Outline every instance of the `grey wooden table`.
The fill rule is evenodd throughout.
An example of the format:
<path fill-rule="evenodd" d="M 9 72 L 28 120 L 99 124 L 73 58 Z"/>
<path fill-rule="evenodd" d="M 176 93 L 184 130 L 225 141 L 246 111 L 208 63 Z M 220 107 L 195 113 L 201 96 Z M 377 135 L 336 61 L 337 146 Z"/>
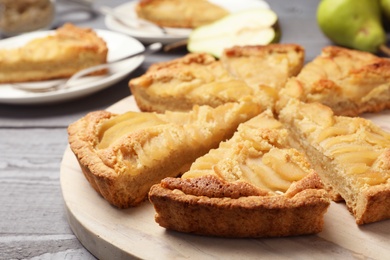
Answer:
<path fill-rule="evenodd" d="M 141 75 L 153 62 L 169 60 L 186 54 L 186 49 L 181 49 L 168 53 L 158 53 L 148 57 L 140 67 L 123 80 L 109 88 L 81 99 L 59 104 L 38 106 L 0 104 L 0 259 L 94 259 L 73 234 L 67 222 L 59 179 L 60 175 L 59 170 L 61 159 L 67 144 L 67 126 L 90 111 L 103 109 L 131 94 L 127 86 L 128 79 Z M 298 43 L 306 48 L 306 62 L 319 54 L 322 48 L 330 43 L 321 33 L 317 26 L 315 18 L 318 1 L 300 0 L 287 1 L 283 0 L 269 0 L 271 7 L 279 16 L 282 33 L 281 43 Z M 79 19 L 80 14 L 72 11 L 57 22 L 60 23 L 75 18 L 78 25 L 102 29 L 106 29 L 103 17 L 99 16 L 91 20 Z M 75 6 L 68 1 L 58 1 L 58 10 L 65 11 Z M 115 6 L 128 1 L 122 0 L 95 1 L 97 5 L 102 4 Z"/>

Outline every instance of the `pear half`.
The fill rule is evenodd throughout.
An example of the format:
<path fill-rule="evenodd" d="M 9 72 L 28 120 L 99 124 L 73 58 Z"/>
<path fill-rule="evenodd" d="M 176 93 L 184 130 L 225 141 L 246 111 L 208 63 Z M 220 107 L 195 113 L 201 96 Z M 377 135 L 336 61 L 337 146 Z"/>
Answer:
<path fill-rule="evenodd" d="M 278 17 L 275 12 L 270 9 L 264 8 L 259 8 L 255 9 L 247 10 L 230 14 L 210 24 L 199 27 L 193 30 L 190 35 L 188 40 L 187 47 L 188 51 L 197 53 L 202 52 L 208 53 L 218 58 L 220 57 L 224 49 L 239 45 L 237 46 L 250 45 L 266 45 L 272 42 L 274 42 L 278 35 L 276 30 Z"/>

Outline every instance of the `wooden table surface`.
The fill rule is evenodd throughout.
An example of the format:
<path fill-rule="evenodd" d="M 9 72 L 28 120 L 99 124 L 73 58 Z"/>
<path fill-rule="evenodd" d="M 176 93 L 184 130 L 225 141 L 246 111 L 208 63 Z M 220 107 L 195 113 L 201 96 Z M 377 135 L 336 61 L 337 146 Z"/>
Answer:
<path fill-rule="evenodd" d="M 111 87 L 86 97 L 69 102 L 50 105 L 12 105 L 0 104 L 0 259 L 94 259 L 95 257 L 85 249 L 72 232 L 67 221 L 60 184 L 60 164 L 67 145 L 67 126 L 90 111 L 104 109 L 131 94 L 127 86 L 129 79 L 141 75 L 152 63 L 168 60 L 182 56 L 187 52 L 184 48 L 168 53 L 158 53 L 146 58 L 143 64 L 124 79 Z M 300 43 L 306 50 L 306 62 L 319 54 L 322 48 L 330 43 L 321 33 L 316 24 L 316 8 L 319 1 L 297 0 L 292 1 L 278 0 L 269 0 L 270 7 L 278 14 L 282 31 L 281 43 Z M 107 29 L 104 23 L 104 17 L 99 16 L 91 20 L 84 21 L 79 18 L 79 14 L 73 13 L 67 15 L 61 19 L 57 17 L 59 23 L 75 20 L 75 24 L 101 29 Z M 96 5 L 105 4 L 113 7 L 128 1 L 120 0 L 95 1 Z M 70 9 L 74 6 L 65 0 L 57 0 L 58 11 Z"/>

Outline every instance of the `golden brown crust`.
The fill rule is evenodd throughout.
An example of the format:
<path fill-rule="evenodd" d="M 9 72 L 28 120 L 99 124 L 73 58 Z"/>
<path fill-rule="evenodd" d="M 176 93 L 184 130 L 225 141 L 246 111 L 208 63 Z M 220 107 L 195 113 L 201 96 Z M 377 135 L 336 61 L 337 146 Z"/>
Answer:
<path fill-rule="evenodd" d="M 129 112 L 122 115 L 118 115 L 103 111 L 92 112 L 70 125 L 68 129 L 70 146 L 80 164 L 84 174 L 95 190 L 99 193 L 110 203 L 120 208 L 135 206 L 145 199 L 151 186 L 164 178 L 177 176 L 189 168 L 190 164 L 197 158 L 218 145 L 220 141 L 230 137 L 240 123 L 254 116 L 260 112 L 256 104 L 248 102 L 237 104 L 226 104 L 215 109 L 208 107 L 196 107 L 188 113 L 170 112 L 163 114 Z"/>
<path fill-rule="evenodd" d="M 356 223 L 360 225 L 390 218 L 390 134 L 385 132 L 368 120 L 361 118 L 354 118 L 339 116 L 335 116 L 330 108 L 317 103 L 306 104 L 296 100 L 290 100 L 279 116 L 280 120 L 291 130 L 298 146 L 304 149 L 314 167 L 327 187 L 331 187 L 333 193 L 339 194 L 345 201 L 348 208 L 355 217 Z"/>
<path fill-rule="evenodd" d="M 139 17 L 152 22 L 160 26 L 166 27 L 189 28 L 194 28 L 211 23 L 229 14 L 229 12 L 223 8 L 205 0 L 140 0 L 136 6 L 136 12 Z"/>
<path fill-rule="evenodd" d="M 269 192 L 260 189 L 248 183 L 244 182 L 231 183 L 224 181 L 217 177 L 212 175 L 205 175 L 207 176 L 196 178 L 166 178 L 161 181 L 161 187 L 168 189 L 173 190 L 177 189 L 188 195 L 201 196 L 205 196 L 211 198 L 221 198 L 228 197 L 233 199 L 237 199 L 241 197 L 254 196 L 265 196 L 269 194 Z"/>
<path fill-rule="evenodd" d="M 337 115 L 356 116 L 365 112 L 377 112 L 390 107 L 390 60 L 386 58 L 381 58 L 369 53 L 332 46 L 328 46 L 323 49 L 321 54 L 303 68 L 298 76 L 289 80 L 285 88 L 281 90 L 280 99 L 277 106 L 279 111 L 287 102 L 289 98 L 297 98 L 305 102 L 318 102 L 326 105 L 332 108 Z"/>
<path fill-rule="evenodd" d="M 0 83 L 48 80 L 49 79 L 69 77 L 78 71 L 85 68 L 101 64 L 106 62 L 108 50 L 105 42 L 92 29 L 77 27 L 71 24 L 66 24 L 53 32 L 55 34 L 33 40 L 18 49 L 0 50 Z M 104 74 L 105 70 L 94 73 L 97 75 Z"/>
<path fill-rule="evenodd" d="M 213 236 L 230 237 L 266 237 L 289 236 L 318 233 L 323 229 L 323 215 L 330 204 L 325 190 L 306 189 L 292 197 L 278 196 L 265 196 L 257 195 L 241 196 L 237 198 L 225 197 L 221 198 L 204 196 L 196 196 L 184 193 L 179 188 L 171 189 L 164 181 L 164 185 L 154 185 L 151 189 L 149 196 L 157 211 L 156 220 L 161 226 L 182 232 Z M 226 183 L 215 177 L 207 177 L 213 182 L 219 182 L 219 186 L 225 187 Z M 189 181 L 183 179 L 183 183 Z M 203 179 L 202 183 L 207 183 Z M 199 188 L 208 188 L 203 186 Z"/>
<path fill-rule="evenodd" d="M 195 64 L 206 66 L 216 64 L 217 62 L 216 58 L 214 56 L 204 53 L 190 53 L 184 56 L 173 60 L 162 62 L 152 64 L 148 69 L 148 72 L 159 70 L 163 70 L 169 68 L 179 68 L 183 66 Z"/>
<path fill-rule="evenodd" d="M 230 140 L 221 143 L 218 148 L 199 158 L 193 163 L 189 171 L 183 174 L 181 178 L 164 178 L 160 184 L 154 185 L 149 193 L 149 199 L 153 204 L 156 210 L 156 221 L 163 227 L 179 231 L 207 235 L 229 237 L 254 237 L 287 236 L 317 233 L 322 230 L 323 222 L 323 217 L 329 205 L 329 199 L 320 179 L 315 172 L 311 170 L 304 155 L 288 146 L 288 134 L 274 118 L 267 111 L 240 125 L 238 130 Z"/>
<path fill-rule="evenodd" d="M 160 226 L 177 231 L 205 235 L 227 237 L 261 237 L 292 236 L 317 233 L 321 232 L 323 228 L 323 217 L 329 205 L 329 199 L 326 190 L 307 187 L 290 197 L 281 195 L 271 196 L 264 195 L 263 191 L 246 183 L 230 184 L 213 176 L 191 179 L 164 179 L 161 185 L 154 185 L 149 192 L 149 198 L 156 210 L 156 221 Z M 307 182 L 317 182 L 315 173 L 306 177 Z M 199 190 L 212 190 L 205 195 L 198 196 Z M 191 194 L 186 186 L 193 187 L 196 195 Z M 217 186 L 218 190 L 214 191 L 209 188 L 213 184 Z M 217 193 L 215 197 L 209 196 Z M 195 188 L 193 183 L 198 184 Z M 314 177 L 314 181 L 309 179 Z"/>

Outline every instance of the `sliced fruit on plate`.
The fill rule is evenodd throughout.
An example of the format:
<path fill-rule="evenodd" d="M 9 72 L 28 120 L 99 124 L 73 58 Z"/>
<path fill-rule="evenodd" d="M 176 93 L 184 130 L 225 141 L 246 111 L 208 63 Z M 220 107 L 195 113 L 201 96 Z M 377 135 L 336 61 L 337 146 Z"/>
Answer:
<path fill-rule="evenodd" d="M 213 55 L 219 58 L 225 48 L 229 48 L 238 45 L 265 45 L 278 40 L 277 24 L 278 18 L 275 12 L 270 9 L 264 8 L 259 8 L 248 10 L 233 13 L 210 24 L 199 27 L 197 29 L 193 30 L 188 39 L 187 48 L 190 52 L 205 52 Z"/>

